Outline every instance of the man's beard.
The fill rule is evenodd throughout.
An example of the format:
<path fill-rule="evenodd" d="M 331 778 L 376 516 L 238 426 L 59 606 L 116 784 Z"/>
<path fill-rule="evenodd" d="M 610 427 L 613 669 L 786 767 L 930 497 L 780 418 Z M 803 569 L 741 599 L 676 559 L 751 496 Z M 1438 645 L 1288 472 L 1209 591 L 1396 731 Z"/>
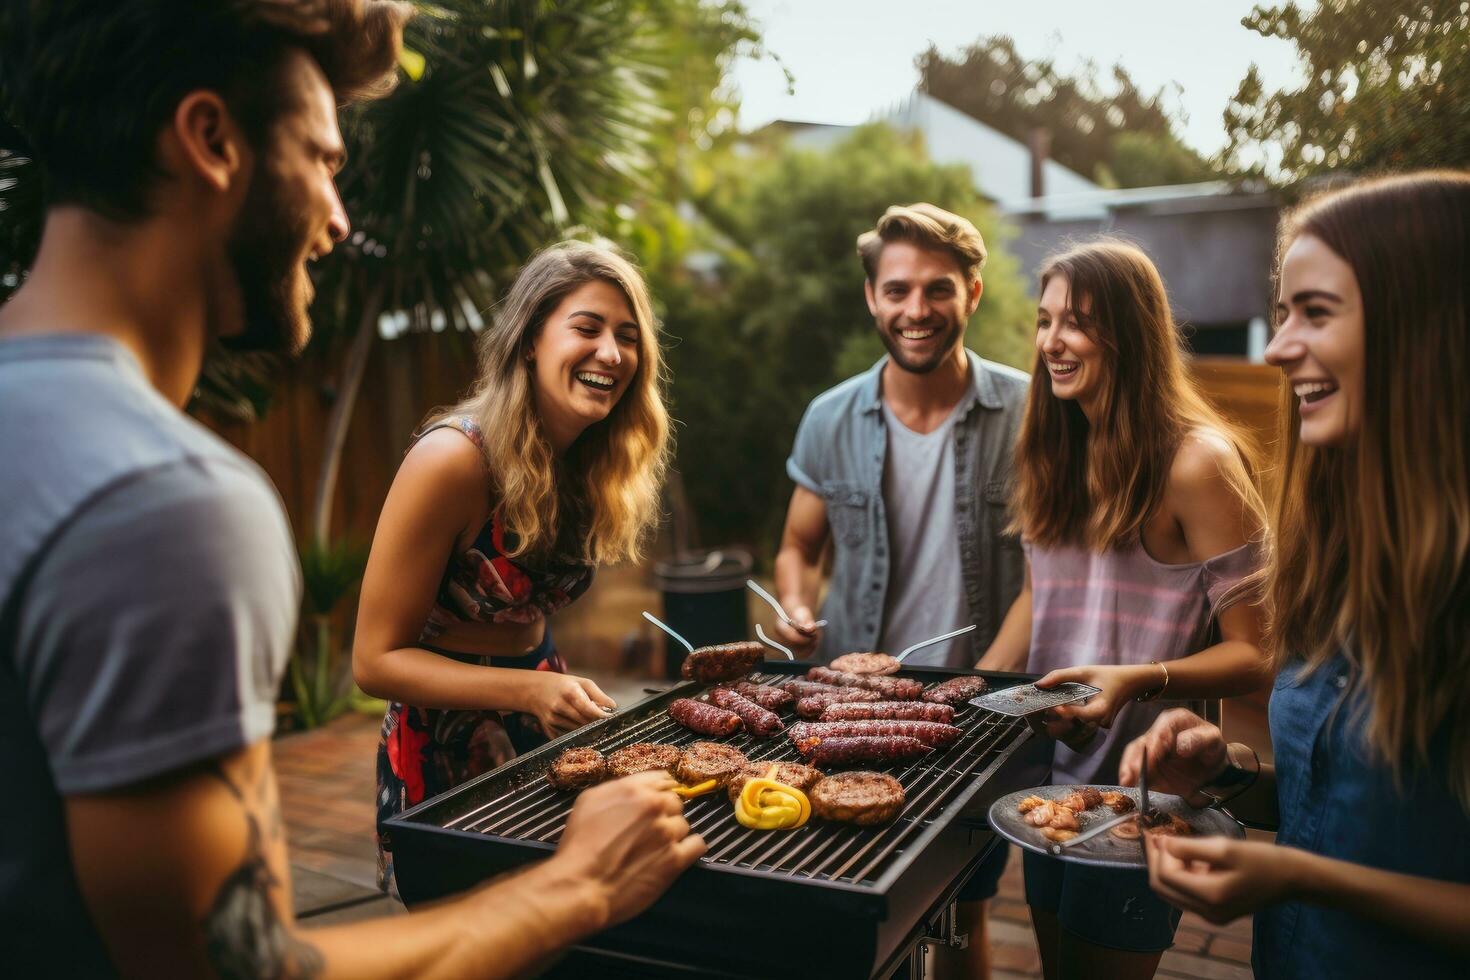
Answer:
<path fill-rule="evenodd" d="M 902 347 L 902 339 L 897 336 L 897 328 L 878 323 L 878 332 L 893 362 L 904 371 L 915 374 L 929 374 L 953 355 L 955 347 L 963 333 L 964 324 L 944 319 L 938 327 L 934 352 L 917 359 Z"/>
<path fill-rule="evenodd" d="M 240 292 L 245 322 L 240 333 L 220 338 L 221 344 L 230 350 L 298 354 L 311 334 L 307 309 L 311 288 L 301 261 L 309 238 L 308 223 L 298 207 L 288 200 L 283 183 L 264 165 L 259 163 L 227 247 Z"/>

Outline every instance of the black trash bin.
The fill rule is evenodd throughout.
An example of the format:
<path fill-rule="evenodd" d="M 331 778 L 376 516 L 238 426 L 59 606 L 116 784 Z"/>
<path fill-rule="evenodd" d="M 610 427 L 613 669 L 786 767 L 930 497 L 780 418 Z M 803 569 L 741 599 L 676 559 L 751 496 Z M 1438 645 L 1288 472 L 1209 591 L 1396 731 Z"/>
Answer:
<path fill-rule="evenodd" d="M 745 582 L 750 577 L 753 561 L 748 551 L 732 549 L 685 553 L 672 560 L 655 562 L 654 574 L 662 595 L 664 610 L 663 621 L 697 647 L 748 639 L 748 626 Z M 665 660 L 666 677 L 676 678 L 686 652 L 678 642 L 667 637 Z"/>

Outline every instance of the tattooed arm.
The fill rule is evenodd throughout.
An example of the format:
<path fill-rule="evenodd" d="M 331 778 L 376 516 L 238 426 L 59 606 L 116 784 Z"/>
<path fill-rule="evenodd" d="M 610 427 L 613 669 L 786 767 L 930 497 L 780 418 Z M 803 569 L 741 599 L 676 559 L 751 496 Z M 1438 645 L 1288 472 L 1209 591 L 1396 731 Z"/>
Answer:
<path fill-rule="evenodd" d="M 66 811 L 73 860 L 84 898 L 117 967 L 122 975 L 217 976 L 228 978 L 387 977 L 412 973 L 417 977 L 511 976 L 524 973 L 571 943 L 642 911 L 705 849 L 701 838 L 690 834 L 669 776 L 651 773 L 599 786 L 580 797 L 555 857 L 421 913 L 386 921 L 312 930 L 299 928 L 292 912 L 288 861 L 268 741 L 194 769 L 120 792 L 67 798 Z"/>

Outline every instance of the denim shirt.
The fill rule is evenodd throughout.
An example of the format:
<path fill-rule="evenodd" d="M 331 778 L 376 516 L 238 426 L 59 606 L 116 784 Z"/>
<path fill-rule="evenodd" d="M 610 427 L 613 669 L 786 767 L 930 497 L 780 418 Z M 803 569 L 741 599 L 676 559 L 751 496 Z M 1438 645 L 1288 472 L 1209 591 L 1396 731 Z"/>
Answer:
<path fill-rule="evenodd" d="M 1273 689 L 1269 712 L 1281 821 L 1276 843 L 1365 866 L 1432 879 L 1470 883 L 1470 820 L 1448 787 L 1448 739 L 1442 736 L 1432 744 L 1429 765 L 1406 767 L 1397 789 L 1389 767 L 1369 751 L 1363 740 L 1362 702 L 1353 690 L 1351 662 L 1341 654 L 1302 679 L 1299 665 L 1282 669 Z M 1300 902 L 1284 902 L 1259 911 L 1254 918 L 1253 964 L 1257 978 L 1342 978 L 1399 976 L 1421 978 L 1470 976 L 1470 964 L 1433 949 L 1421 940 L 1349 912 Z"/>
<path fill-rule="evenodd" d="M 846 652 L 877 649 L 889 580 L 889 536 L 882 492 L 887 436 L 881 405 L 881 376 L 887 357 L 865 372 L 814 398 L 802 419 L 786 469 L 793 481 L 823 498 L 833 543 L 833 569 L 821 616 L 831 622 L 823 632 L 817 652 L 824 661 Z M 957 407 L 954 434 L 956 524 L 960 538 L 961 572 L 970 615 L 976 625 L 974 648 L 981 652 L 989 645 L 1021 587 L 1025 564 L 1018 536 L 1006 533 L 1014 443 L 1024 410 L 1029 377 L 1020 371 L 985 360 L 967 349 L 972 386 Z"/>

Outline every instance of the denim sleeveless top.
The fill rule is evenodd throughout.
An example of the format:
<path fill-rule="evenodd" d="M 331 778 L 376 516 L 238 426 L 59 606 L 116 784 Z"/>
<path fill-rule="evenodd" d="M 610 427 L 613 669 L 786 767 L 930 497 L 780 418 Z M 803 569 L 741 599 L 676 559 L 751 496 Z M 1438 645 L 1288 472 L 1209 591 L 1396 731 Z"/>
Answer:
<path fill-rule="evenodd" d="M 1433 879 L 1470 884 L 1470 818 L 1455 799 L 1448 785 L 1448 738 L 1441 735 L 1431 747 L 1429 765 L 1407 768 L 1397 787 L 1388 766 L 1369 751 L 1362 739 L 1361 699 L 1354 690 L 1350 660 L 1342 654 L 1305 677 L 1299 664 L 1282 669 L 1274 685 L 1269 714 L 1281 819 L 1276 843 L 1366 866 Z M 1253 965 L 1258 979 L 1339 980 L 1362 977 L 1462 978 L 1470 974 L 1470 965 L 1404 934 L 1343 910 L 1287 901 L 1256 912 L 1254 921 Z"/>
<path fill-rule="evenodd" d="M 1071 666 L 1138 664 L 1169 661 L 1193 654 L 1208 645 L 1214 619 L 1238 597 L 1238 585 L 1261 564 L 1259 549 L 1250 543 L 1200 562 L 1164 565 L 1150 556 L 1140 543 L 1100 552 L 1073 546 L 1042 547 L 1026 544 L 1032 579 L 1032 636 L 1026 671 L 1040 673 Z M 1078 752 L 1059 742 L 1053 750 L 1053 783 L 1114 783 L 1118 764 L 1127 743 L 1147 730 L 1159 713 L 1178 702 L 1159 701 L 1125 704 L 1110 727 Z"/>

